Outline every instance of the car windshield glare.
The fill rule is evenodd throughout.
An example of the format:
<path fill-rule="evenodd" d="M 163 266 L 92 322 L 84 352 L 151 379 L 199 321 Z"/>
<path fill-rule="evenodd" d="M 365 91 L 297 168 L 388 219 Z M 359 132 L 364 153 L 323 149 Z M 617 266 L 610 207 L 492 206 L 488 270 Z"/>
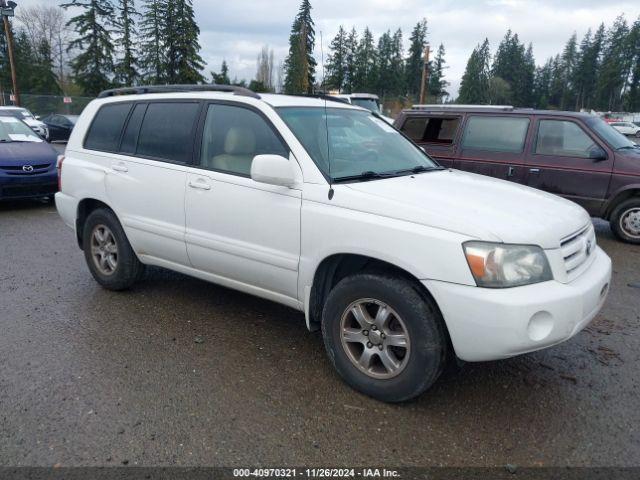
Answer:
<path fill-rule="evenodd" d="M 42 142 L 42 139 L 36 134 L 26 125 L 19 120 L 13 117 L 0 117 L 0 142 Z"/>
<path fill-rule="evenodd" d="M 363 98 L 352 98 L 351 100 L 352 104 L 366 109 L 376 113 L 380 113 L 380 108 L 378 103 L 375 99 Z"/>
<path fill-rule="evenodd" d="M 280 107 L 278 112 L 322 172 L 334 182 L 360 176 L 370 179 L 399 174 L 430 170 L 439 167 L 426 154 L 384 121 L 365 111 L 344 108 L 300 107 Z"/>
<path fill-rule="evenodd" d="M 615 150 L 632 147 L 636 145 L 624 135 L 600 118 L 594 118 L 589 122 L 594 131 Z"/>

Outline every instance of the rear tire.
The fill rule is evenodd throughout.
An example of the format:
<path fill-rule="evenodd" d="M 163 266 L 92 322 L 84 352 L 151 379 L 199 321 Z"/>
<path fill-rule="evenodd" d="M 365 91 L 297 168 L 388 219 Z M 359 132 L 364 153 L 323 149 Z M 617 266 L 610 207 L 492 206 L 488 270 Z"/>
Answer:
<path fill-rule="evenodd" d="M 443 319 L 435 303 L 411 281 L 386 274 L 362 273 L 342 279 L 329 294 L 323 311 L 322 332 L 328 356 L 341 377 L 356 390 L 379 400 L 387 402 L 400 402 L 414 398 L 428 389 L 439 377 L 446 363 L 447 340 Z"/>
<path fill-rule="evenodd" d="M 615 235 L 622 241 L 633 244 L 640 244 L 640 197 L 635 197 L 622 202 L 614 208 L 610 217 L 610 226 Z"/>
<path fill-rule="evenodd" d="M 114 213 L 110 210 L 101 208 L 93 211 L 85 221 L 83 233 L 83 250 L 88 267 L 95 280 L 106 289 L 117 291 L 128 289 L 143 276 L 145 267 L 138 259 L 130 244 L 120 223 Z"/>

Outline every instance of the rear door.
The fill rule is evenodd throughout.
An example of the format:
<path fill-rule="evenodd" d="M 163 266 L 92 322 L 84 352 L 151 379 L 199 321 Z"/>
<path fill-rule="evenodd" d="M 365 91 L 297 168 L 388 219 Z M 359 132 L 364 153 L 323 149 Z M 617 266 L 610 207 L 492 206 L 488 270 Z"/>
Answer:
<path fill-rule="evenodd" d="M 527 138 L 529 134 L 531 121 L 529 117 L 524 115 L 503 115 L 471 114 L 467 117 L 454 168 L 471 172 L 520 183 L 524 182 L 524 153 Z"/>
<path fill-rule="evenodd" d="M 614 153 L 578 120 L 548 116 L 537 118 L 535 136 L 526 161 L 527 171 L 526 185 L 563 196 L 583 206 L 592 214 L 598 213 L 606 198 L 614 162 Z"/>
<path fill-rule="evenodd" d="M 442 165 L 450 168 L 454 166 L 456 141 L 459 135 L 460 126 L 463 115 L 439 114 L 436 113 L 427 115 L 408 116 L 400 130 L 417 144 L 425 149 L 428 154 Z"/>
<path fill-rule="evenodd" d="M 129 112 L 117 152 L 110 155 L 110 168 L 106 177 L 107 195 L 122 224 L 135 251 L 139 255 L 161 260 L 170 263 L 189 266 L 184 237 L 185 233 L 185 187 L 187 176 L 187 167 L 192 160 L 196 124 L 201 106 L 200 101 L 160 101 L 136 104 Z"/>

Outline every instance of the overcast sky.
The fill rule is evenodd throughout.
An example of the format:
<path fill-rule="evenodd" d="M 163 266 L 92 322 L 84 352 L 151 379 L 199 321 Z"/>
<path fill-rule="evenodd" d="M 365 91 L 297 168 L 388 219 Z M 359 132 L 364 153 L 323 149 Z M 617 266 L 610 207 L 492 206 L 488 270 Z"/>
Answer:
<path fill-rule="evenodd" d="M 537 64 L 544 63 L 546 58 L 559 52 L 574 30 L 581 37 L 590 27 L 594 29 L 602 22 L 610 25 L 618 14 L 624 14 L 630 22 L 640 15 L 640 1 L 564 0 L 312 0 L 313 12 L 317 33 L 316 58 L 320 59 L 320 30 L 324 38 L 324 54 L 328 55 L 328 45 L 341 24 L 350 30 L 353 25 L 360 32 L 368 25 L 377 37 L 388 29 L 395 30 L 399 27 L 403 30 L 406 49 L 411 29 L 423 17 L 427 17 L 429 28 L 428 40 L 435 48 L 441 43 L 445 44 L 448 67 L 446 74 L 451 83 L 450 92 L 455 95 L 468 58 L 475 45 L 488 36 L 493 52 L 509 27 L 526 43 L 532 42 Z M 276 63 L 287 55 L 288 38 L 292 21 L 299 7 L 300 0 L 194 0 L 196 19 L 201 29 L 202 55 L 207 64 L 207 76 L 210 70 L 219 71 L 222 60 L 226 59 L 230 68 L 230 76 L 250 80 L 256 74 L 256 58 L 263 45 L 268 45 L 275 50 Z M 16 0 L 20 5 L 45 3 L 57 0 Z"/>

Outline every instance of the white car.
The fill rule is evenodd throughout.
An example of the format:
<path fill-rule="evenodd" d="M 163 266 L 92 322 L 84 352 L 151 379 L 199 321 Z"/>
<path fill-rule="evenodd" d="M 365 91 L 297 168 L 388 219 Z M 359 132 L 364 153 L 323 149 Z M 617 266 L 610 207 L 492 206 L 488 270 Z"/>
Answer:
<path fill-rule="evenodd" d="M 28 109 L 20 107 L 10 107 L 4 106 L 0 108 L 0 115 L 10 115 L 21 120 L 25 123 L 36 133 L 46 140 L 49 140 L 49 132 L 46 124 L 35 117 Z"/>
<path fill-rule="evenodd" d="M 637 125 L 631 122 L 613 122 L 609 124 L 621 133 L 628 136 L 634 136 L 640 138 L 640 126 Z"/>
<path fill-rule="evenodd" d="M 166 86 L 105 92 L 84 109 L 59 164 L 61 190 L 56 196 L 57 210 L 66 224 L 73 229 L 95 281 L 109 289 L 124 290 L 141 278 L 145 265 L 156 265 L 275 301 L 303 312 L 309 329 L 321 329 L 328 355 L 340 375 L 357 390 L 384 401 L 400 401 L 416 397 L 434 383 L 448 360 L 455 356 L 470 362 L 501 359 L 549 347 L 573 337 L 595 317 L 605 302 L 611 279 L 611 260 L 597 245 L 589 214 L 576 204 L 547 193 L 492 178 L 441 168 L 415 145 L 370 112 L 343 103 L 293 96 L 258 94 L 237 87 L 205 86 L 191 88 Z"/>
<path fill-rule="evenodd" d="M 336 94 L 330 95 L 336 98 L 342 100 L 347 103 L 361 107 L 379 115 L 382 118 L 392 126 L 394 122 L 393 118 L 383 116 L 379 98 L 376 94 L 360 93 L 354 93 L 352 94 Z"/>

